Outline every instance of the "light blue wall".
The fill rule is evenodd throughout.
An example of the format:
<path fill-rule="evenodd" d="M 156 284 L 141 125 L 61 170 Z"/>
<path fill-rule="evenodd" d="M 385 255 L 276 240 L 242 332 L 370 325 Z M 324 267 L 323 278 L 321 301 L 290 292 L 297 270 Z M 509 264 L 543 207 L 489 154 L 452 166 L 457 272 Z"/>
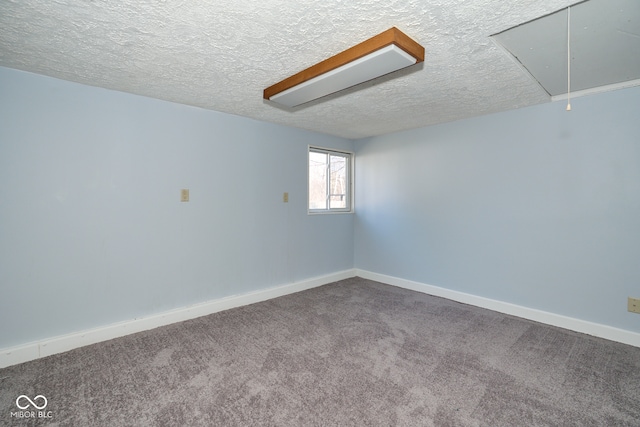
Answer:
<path fill-rule="evenodd" d="M 356 193 L 355 266 L 362 269 L 629 330 L 640 332 L 640 316 L 626 312 L 627 296 L 640 297 L 640 87 L 573 99 L 571 112 L 564 112 L 565 103 L 559 102 L 368 139 L 356 142 Z"/>
<path fill-rule="evenodd" d="M 308 216 L 306 212 L 307 144 L 352 150 L 351 141 L 219 113 L 72 83 L 0 67 L 0 348 L 117 322 L 230 295 L 281 285 L 353 267 L 353 215 Z M 180 188 L 190 188 L 191 202 L 180 203 Z M 281 201 L 285 190 L 291 196 L 288 205 Z"/>
<path fill-rule="evenodd" d="M 626 297 L 640 292 L 640 87 L 575 99 L 572 113 L 566 113 L 561 102 L 357 141 L 356 188 L 356 215 L 307 216 L 306 211 L 306 149 L 308 144 L 346 149 L 355 147 L 351 141 L 228 115 L 0 68 L 0 348 L 135 318 L 194 303 L 252 291 L 355 267 L 640 332 L 640 316 L 626 312 Z M 191 202 L 179 203 L 180 188 L 190 188 Z M 290 193 L 290 204 L 282 203 L 282 192 Z"/>

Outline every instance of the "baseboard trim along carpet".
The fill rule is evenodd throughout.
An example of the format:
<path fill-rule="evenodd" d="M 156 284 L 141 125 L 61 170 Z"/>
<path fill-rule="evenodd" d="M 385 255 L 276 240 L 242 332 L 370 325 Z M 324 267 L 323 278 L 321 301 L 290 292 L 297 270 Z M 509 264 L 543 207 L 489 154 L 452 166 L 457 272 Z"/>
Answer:
<path fill-rule="evenodd" d="M 238 307 L 255 303 L 306 290 L 355 276 L 355 269 L 351 269 L 312 278 L 294 283 L 222 298 L 167 311 L 143 318 L 138 318 L 78 332 L 54 337 L 10 348 L 0 349 L 0 369 L 9 366 L 51 355 L 68 351 L 76 348 L 175 323 Z"/>
<path fill-rule="evenodd" d="M 634 332 L 613 327 L 535 309 L 452 290 L 364 270 L 356 269 L 354 274 L 363 278 L 443 298 L 491 310 L 558 327 L 634 346 L 640 348 L 640 333 Z"/>
<path fill-rule="evenodd" d="M 439 287 L 359 269 L 351 269 L 298 282 L 205 302 L 164 312 L 151 316 L 115 323 L 101 327 L 46 339 L 10 348 L 0 349 L 0 368 L 17 364 L 115 338 L 198 317 L 291 294 L 356 276 L 390 285 L 407 289 L 539 322 L 633 346 L 640 347 L 640 333 L 630 331 L 526 307 Z"/>

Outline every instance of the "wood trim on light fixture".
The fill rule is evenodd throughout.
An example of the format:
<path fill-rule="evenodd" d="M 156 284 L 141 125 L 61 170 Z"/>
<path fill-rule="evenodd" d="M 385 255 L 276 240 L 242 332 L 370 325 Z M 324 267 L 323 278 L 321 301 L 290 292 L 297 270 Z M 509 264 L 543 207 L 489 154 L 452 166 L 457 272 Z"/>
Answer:
<path fill-rule="evenodd" d="M 306 69 L 275 84 L 265 89 L 264 88 L 263 98 L 268 99 L 277 94 L 300 84 L 351 62 L 389 45 L 394 44 L 415 58 L 417 63 L 424 61 L 425 48 L 419 44 L 395 27 L 393 27 L 367 40 Z"/>

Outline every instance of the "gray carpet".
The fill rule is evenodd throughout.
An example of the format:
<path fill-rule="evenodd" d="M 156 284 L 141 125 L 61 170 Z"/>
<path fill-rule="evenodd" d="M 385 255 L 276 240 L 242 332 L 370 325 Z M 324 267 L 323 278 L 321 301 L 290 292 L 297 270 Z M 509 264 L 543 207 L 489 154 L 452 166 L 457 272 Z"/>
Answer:
<path fill-rule="evenodd" d="M 0 425 L 124 426 L 492 426 L 640 426 L 640 349 L 358 278 L 353 278 L 288 296 L 101 343 L 0 370 Z M 47 398 L 51 418 L 15 419 L 16 398 L 23 394 L 31 398 L 41 394 Z"/>

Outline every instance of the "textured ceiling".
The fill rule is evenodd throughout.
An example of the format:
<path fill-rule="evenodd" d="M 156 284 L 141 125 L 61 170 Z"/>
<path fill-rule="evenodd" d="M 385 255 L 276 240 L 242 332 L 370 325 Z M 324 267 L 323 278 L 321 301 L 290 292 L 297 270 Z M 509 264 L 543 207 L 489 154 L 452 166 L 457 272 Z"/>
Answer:
<path fill-rule="evenodd" d="M 98 0 L 0 0 L 0 65 L 100 87 L 147 96 L 350 138 L 360 138 L 521 107 L 549 101 L 550 97 L 490 36 L 522 23 L 553 12 L 577 2 L 570 0 L 360 0 L 267 0 L 253 1 L 221 0 L 141 0 L 133 2 Z M 395 25 L 426 48 L 425 62 L 378 80 L 291 110 L 284 109 L 262 99 L 262 89 L 387 29 Z"/>

